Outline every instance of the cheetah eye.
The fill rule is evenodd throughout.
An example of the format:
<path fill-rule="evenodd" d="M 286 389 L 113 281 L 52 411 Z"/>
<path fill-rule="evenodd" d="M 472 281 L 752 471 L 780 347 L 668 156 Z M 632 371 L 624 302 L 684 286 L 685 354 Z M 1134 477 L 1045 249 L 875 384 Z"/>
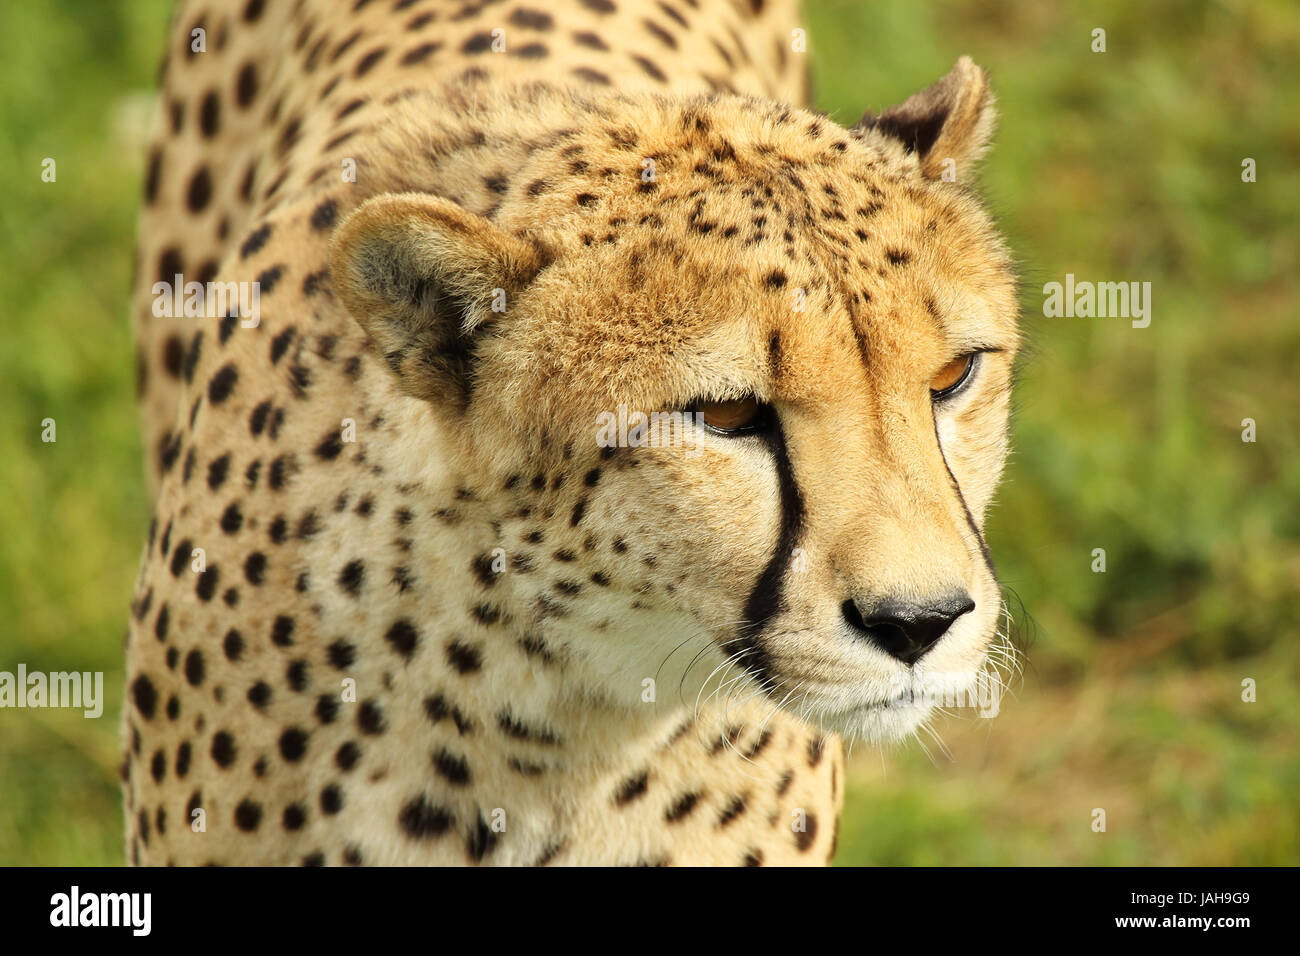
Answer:
<path fill-rule="evenodd" d="M 946 365 L 931 379 L 929 386 L 932 400 L 937 401 L 951 396 L 961 389 L 969 379 L 975 365 L 976 353 L 969 353 L 953 360 Z"/>
<path fill-rule="evenodd" d="M 740 399 L 728 401 L 700 401 L 695 403 L 692 409 L 706 425 L 716 431 L 728 434 L 737 434 L 757 431 L 766 425 L 769 415 L 769 407 L 762 403 L 754 396 L 748 396 Z"/>

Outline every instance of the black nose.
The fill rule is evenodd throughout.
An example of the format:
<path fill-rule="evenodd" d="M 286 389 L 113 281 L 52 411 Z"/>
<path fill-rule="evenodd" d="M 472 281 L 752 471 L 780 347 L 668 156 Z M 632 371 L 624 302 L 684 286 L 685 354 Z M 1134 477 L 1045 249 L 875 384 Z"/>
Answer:
<path fill-rule="evenodd" d="M 962 591 L 926 605 L 918 605 L 896 600 L 886 600 L 860 604 L 852 599 L 842 604 L 843 616 L 860 635 L 909 666 L 915 663 L 935 646 L 957 618 L 973 610 L 976 606 L 968 593 Z"/>

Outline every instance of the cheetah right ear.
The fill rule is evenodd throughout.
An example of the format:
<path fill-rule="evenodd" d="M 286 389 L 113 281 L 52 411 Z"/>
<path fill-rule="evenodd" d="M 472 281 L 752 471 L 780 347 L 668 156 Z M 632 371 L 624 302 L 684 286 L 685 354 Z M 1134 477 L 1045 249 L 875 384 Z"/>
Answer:
<path fill-rule="evenodd" d="M 867 112 L 851 131 L 859 135 L 872 130 L 901 141 L 906 151 L 917 155 L 922 174 L 929 179 L 970 182 L 974 167 L 990 143 L 996 119 L 994 100 L 986 72 L 966 56 L 962 56 L 949 73 L 924 90 L 914 94 L 900 104 L 885 110 L 878 117 Z"/>
<path fill-rule="evenodd" d="M 332 284 L 349 313 L 369 335 L 372 349 L 386 361 L 405 393 L 435 403 L 466 407 L 471 393 L 476 348 L 511 300 L 547 263 L 540 248 L 443 198 L 416 193 L 382 195 L 366 201 L 341 224 L 331 243 Z"/>

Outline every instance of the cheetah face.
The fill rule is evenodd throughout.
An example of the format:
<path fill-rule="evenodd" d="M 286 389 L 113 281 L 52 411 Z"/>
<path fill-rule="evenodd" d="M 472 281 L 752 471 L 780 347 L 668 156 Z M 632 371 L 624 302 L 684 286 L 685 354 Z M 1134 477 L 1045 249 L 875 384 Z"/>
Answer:
<path fill-rule="evenodd" d="M 912 733 L 936 706 L 961 706 L 990 660 L 1001 612 L 1000 592 L 981 530 L 1005 456 L 1011 368 L 1017 345 L 1015 285 L 1001 241 L 963 184 L 993 125 L 984 73 L 965 59 L 937 85 L 846 132 L 808 113 L 727 97 L 685 107 L 645 101 L 623 104 L 640 125 L 629 154 L 593 155 L 603 146 L 563 140 L 536 157 L 528 176 L 549 188 L 513 191 L 492 223 L 441 199 L 412 194 L 380 196 L 361 207 L 340 230 L 334 246 L 334 284 L 407 396 L 433 406 L 470 481 L 500 492 L 489 518 L 508 537 L 515 518 L 535 543 L 528 566 L 543 571 L 531 588 L 516 588 L 506 611 L 521 626 L 569 652 L 608 698 L 639 702 L 648 677 L 673 701 L 760 695 L 828 729 L 878 740 Z M 638 152 L 658 157 L 656 178 L 647 189 Z"/>

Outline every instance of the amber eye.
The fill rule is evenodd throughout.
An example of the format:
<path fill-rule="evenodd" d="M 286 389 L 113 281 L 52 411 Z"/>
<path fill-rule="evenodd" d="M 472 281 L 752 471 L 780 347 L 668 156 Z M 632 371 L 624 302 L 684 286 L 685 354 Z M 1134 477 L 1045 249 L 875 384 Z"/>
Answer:
<path fill-rule="evenodd" d="M 753 396 L 736 400 L 717 402 L 701 401 L 695 406 L 695 410 L 705 424 L 720 431 L 730 432 L 748 430 L 758 427 L 763 419 L 764 406 Z"/>
<path fill-rule="evenodd" d="M 932 398 L 937 399 L 950 394 L 957 390 L 968 378 L 974 365 L 975 355 L 971 353 L 957 358 L 945 365 L 929 383 Z"/>

